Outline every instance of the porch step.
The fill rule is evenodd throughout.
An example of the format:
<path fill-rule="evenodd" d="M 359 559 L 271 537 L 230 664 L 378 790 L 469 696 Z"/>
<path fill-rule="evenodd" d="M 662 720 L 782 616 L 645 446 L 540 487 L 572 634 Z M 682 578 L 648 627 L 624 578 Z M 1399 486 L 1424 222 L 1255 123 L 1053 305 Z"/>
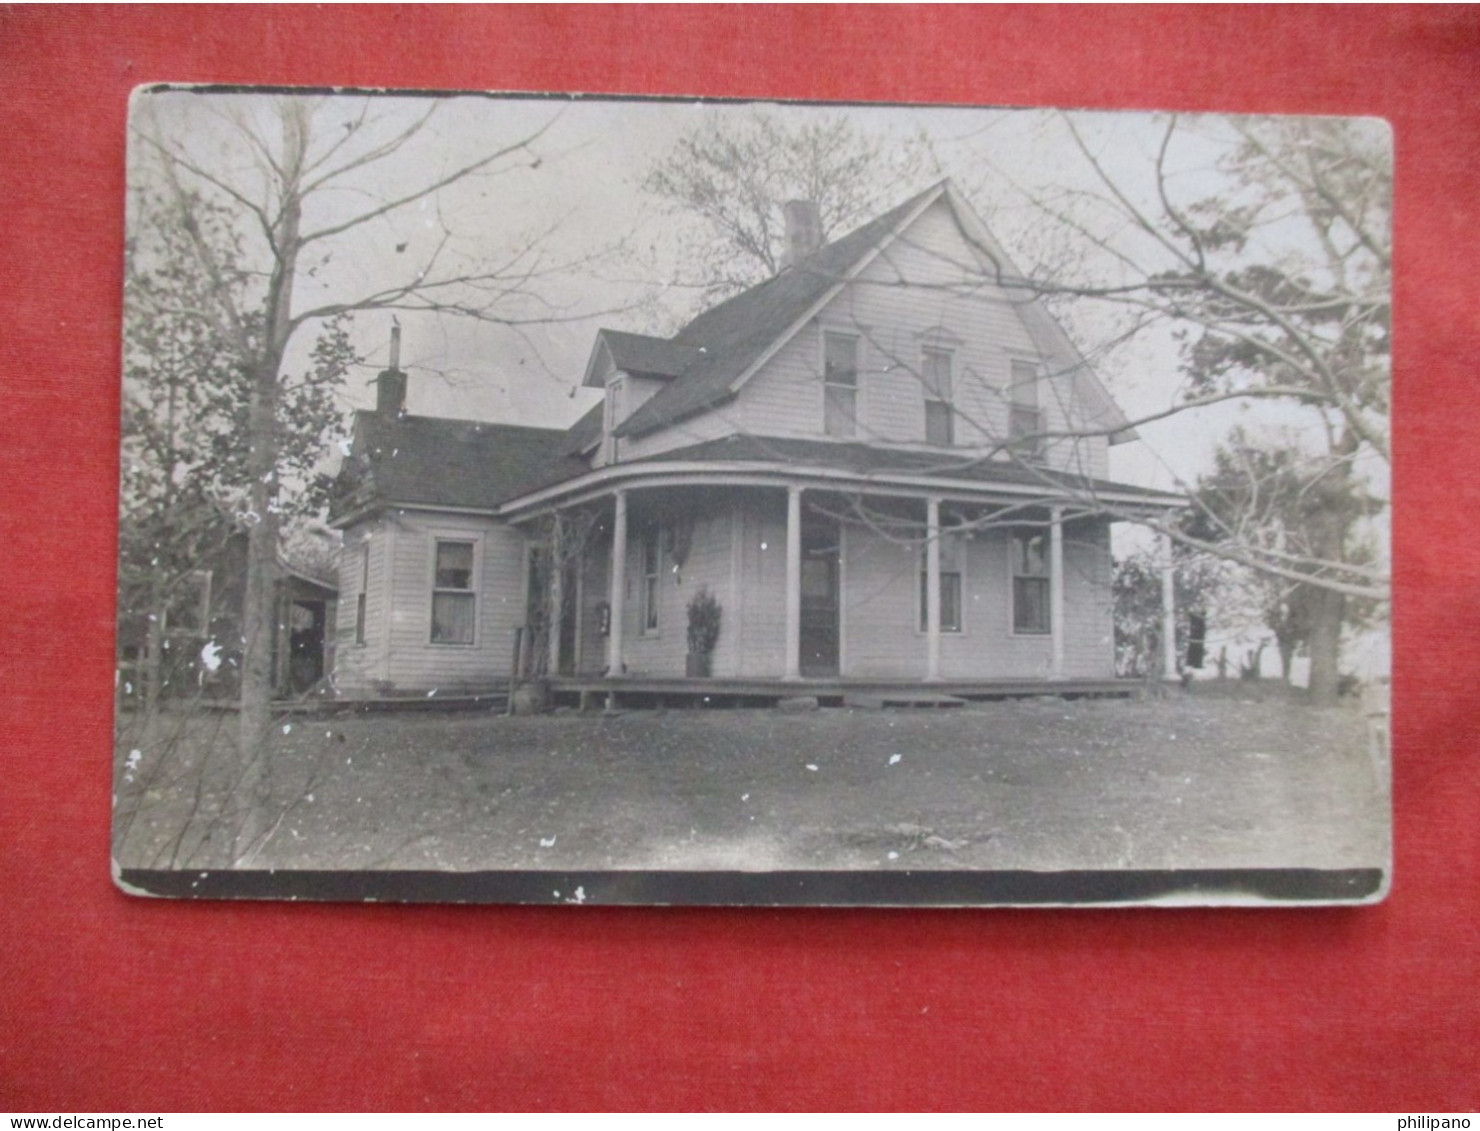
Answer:
<path fill-rule="evenodd" d="M 844 706 L 870 709 L 901 708 L 939 708 L 962 707 L 966 705 L 966 699 L 946 694 L 902 689 L 882 694 L 849 694 L 844 697 Z"/>

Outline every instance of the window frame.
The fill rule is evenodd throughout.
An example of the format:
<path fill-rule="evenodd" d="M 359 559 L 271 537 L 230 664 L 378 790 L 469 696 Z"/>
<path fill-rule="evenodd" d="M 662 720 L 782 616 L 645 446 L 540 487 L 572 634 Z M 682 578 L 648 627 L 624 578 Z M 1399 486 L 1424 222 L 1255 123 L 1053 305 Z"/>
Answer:
<path fill-rule="evenodd" d="M 354 645 L 365 646 L 367 641 L 369 561 L 370 557 L 370 541 L 367 537 L 359 543 L 360 571 L 359 587 L 356 595 Z"/>
<path fill-rule="evenodd" d="M 1024 458 L 1039 459 L 1045 455 L 1046 442 L 1043 434 L 1046 430 L 1046 414 L 1042 404 L 1041 389 L 1044 378 L 1042 362 L 1032 358 L 1014 357 L 1009 359 L 1009 382 L 1007 390 L 1008 414 L 1008 440 L 1011 450 Z M 1031 394 L 1025 397 L 1021 394 L 1025 388 Z M 1031 379 L 1025 374 L 1023 370 L 1031 371 Z"/>
<path fill-rule="evenodd" d="M 472 648 L 478 645 L 479 580 L 481 556 L 481 538 L 464 533 L 433 533 L 431 537 L 432 551 L 430 557 L 430 596 L 428 610 L 428 642 L 437 647 Z M 439 596 L 467 598 L 471 605 L 468 639 L 439 639 L 437 635 L 437 605 Z M 439 558 L 442 545 L 466 545 L 469 549 L 468 585 L 464 588 L 441 584 L 439 576 Z"/>
<path fill-rule="evenodd" d="M 1048 528 L 1027 528 L 1010 532 L 1008 544 L 1009 586 L 1009 624 L 1012 636 L 1047 638 L 1053 635 L 1051 532 Z M 1031 583 L 1036 587 L 1041 586 L 1041 594 L 1037 606 L 1041 611 L 1041 627 L 1024 625 L 1020 620 L 1020 611 L 1027 603 L 1020 601 L 1020 582 Z M 1041 539 L 1041 573 L 1020 572 L 1019 564 L 1023 557 L 1019 546 Z"/>
<path fill-rule="evenodd" d="M 661 634 L 661 594 L 663 547 L 663 528 L 659 523 L 642 530 L 638 543 L 638 576 L 640 580 L 639 599 L 639 636 L 654 637 Z"/>
<path fill-rule="evenodd" d="M 941 623 L 941 635 L 966 636 L 965 609 L 965 580 L 967 576 L 967 551 L 968 541 L 965 532 L 942 527 L 940 534 Z M 920 548 L 919 583 L 919 607 L 918 634 L 928 634 L 928 545 Z M 947 577 L 955 579 L 955 622 L 953 627 L 947 620 Z"/>
<path fill-rule="evenodd" d="M 939 447 L 954 447 L 956 442 L 954 395 L 954 369 L 955 351 L 936 343 L 921 346 L 920 379 L 924 403 L 924 442 L 928 445 Z M 931 434 L 932 407 L 944 411 L 945 440 L 933 438 Z M 928 361 L 932 357 L 944 360 L 944 381 L 940 380 L 941 374 L 930 375 Z"/>
<path fill-rule="evenodd" d="M 860 433 L 860 411 L 863 365 L 863 342 L 859 333 L 825 327 L 821 331 L 820 349 L 822 434 L 827 438 L 841 440 L 857 440 Z M 832 372 L 829 368 L 828 346 L 830 338 L 849 343 L 852 348 L 852 382 L 835 381 L 831 379 Z M 851 398 L 850 429 L 845 433 L 833 431 L 830 425 L 831 415 L 828 409 L 834 393 L 845 394 Z"/>

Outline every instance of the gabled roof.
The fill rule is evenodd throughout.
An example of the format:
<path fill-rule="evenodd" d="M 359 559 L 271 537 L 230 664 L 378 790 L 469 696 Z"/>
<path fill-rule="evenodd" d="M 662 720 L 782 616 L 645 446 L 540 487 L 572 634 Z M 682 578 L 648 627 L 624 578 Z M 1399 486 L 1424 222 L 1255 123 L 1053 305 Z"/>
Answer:
<path fill-rule="evenodd" d="M 970 458 L 969 453 L 956 451 L 884 448 L 866 443 L 748 435 L 732 435 L 646 457 L 646 461 L 780 463 L 797 473 L 811 467 L 885 478 L 892 475 L 960 480 L 983 485 L 1029 486 L 1049 490 L 1059 487 L 1082 493 L 1112 493 L 1164 504 L 1185 502 L 1185 496 L 1009 461 Z"/>
<path fill-rule="evenodd" d="M 490 511 L 504 500 L 590 470 L 584 462 L 566 453 L 568 432 L 564 430 L 409 415 L 390 417 L 374 411 L 356 412 L 352 453 L 336 483 L 330 521 L 382 505 L 416 505 Z"/>
<path fill-rule="evenodd" d="M 1086 425 L 1111 431 L 1128 423 L 1061 326 L 1035 298 L 1026 281 L 953 183 L 944 180 L 824 247 L 791 268 L 697 316 L 670 341 L 603 331 L 614 352 L 626 348 L 633 364 L 657 364 L 676 369 L 684 357 L 663 348 L 695 351 L 680 372 L 650 371 L 673 379 L 614 430 L 617 436 L 638 436 L 722 403 L 737 393 L 740 382 L 798 329 L 812 313 L 927 208 L 945 198 L 969 242 L 997 266 L 999 283 L 1024 288 L 1024 301 L 1015 304 L 1032 339 L 1056 372 L 1071 376 L 1086 414 Z M 1135 438 L 1128 426 L 1110 435 L 1111 444 Z"/>
<path fill-rule="evenodd" d="M 584 383 L 589 386 L 599 384 L 595 379 L 598 360 L 604 350 L 610 358 L 615 368 L 633 375 L 663 379 L 670 379 L 681 374 L 703 354 L 701 350 L 672 340 L 607 329 L 598 332 Z"/>
<path fill-rule="evenodd" d="M 590 450 L 601 442 L 605 405 L 603 401 L 598 401 L 565 432 L 565 439 L 560 449 L 562 454 L 578 455 Z"/>
<path fill-rule="evenodd" d="M 700 314 L 674 337 L 673 343 L 696 350 L 700 356 L 683 374 L 649 399 L 615 430 L 617 436 L 638 436 L 724 401 L 733 393 L 733 384 L 772 348 L 785 339 L 796 324 L 886 242 L 886 238 L 945 191 L 944 183 L 932 187 L 821 249 L 771 279 L 737 295 Z"/>

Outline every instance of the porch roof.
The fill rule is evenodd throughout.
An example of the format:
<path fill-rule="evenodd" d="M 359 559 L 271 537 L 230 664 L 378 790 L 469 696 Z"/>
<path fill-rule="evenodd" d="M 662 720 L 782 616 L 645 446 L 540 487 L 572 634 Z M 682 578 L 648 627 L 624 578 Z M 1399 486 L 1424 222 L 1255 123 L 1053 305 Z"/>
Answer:
<path fill-rule="evenodd" d="M 1011 462 L 971 458 L 970 454 L 880 447 L 860 443 L 736 435 L 610 465 L 558 482 L 548 482 L 503 502 L 498 512 L 509 515 L 576 503 L 606 495 L 615 489 L 712 484 L 718 486 L 779 486 L 795 483 L 815 489 L 965 497 L 1049 502 L 1058 499 L 1077 504 L 1116 504 L 1167 510 L 1188 504 L 1182 495 Z"/>
<path fill-rule="evenodd" d="M 900 475 L 962 481 L 971 485 L 999 485 L 1133 496 L 1152 502 L 1174 505 L 1187 502 L 1181 495 L 1037 467 L 1027 463 L 985 458 L 963 451 L 888 448 L 864 443 L 735 434 L 648 457 L 655 461 L 780 462 L 799 470 L 812 467 L 832 469 L 883 479 Z"/>

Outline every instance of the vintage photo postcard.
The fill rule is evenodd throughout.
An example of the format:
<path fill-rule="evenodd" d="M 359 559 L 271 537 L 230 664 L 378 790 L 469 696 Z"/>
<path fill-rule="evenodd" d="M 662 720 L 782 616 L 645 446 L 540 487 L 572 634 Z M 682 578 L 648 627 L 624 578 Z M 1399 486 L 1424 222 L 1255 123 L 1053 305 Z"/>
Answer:
<path fill-rule="evenodd" d="M 1354 119 L 153 87 L 136 92 L 129 122 L 113 856 L 124 890 L 163 896 L 576 903 L 991 905 L 1373 902 L 1389 886 L 1389 458 L 1392 139 L 1384 122 Z"/>

